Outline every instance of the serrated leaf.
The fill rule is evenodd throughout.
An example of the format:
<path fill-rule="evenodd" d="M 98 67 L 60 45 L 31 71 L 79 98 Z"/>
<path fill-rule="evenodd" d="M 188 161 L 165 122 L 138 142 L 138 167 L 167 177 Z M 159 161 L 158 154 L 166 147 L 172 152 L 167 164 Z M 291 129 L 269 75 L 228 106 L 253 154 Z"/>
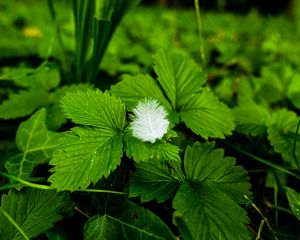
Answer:
<path fill-rule="evenodd" d="M 163 202 L 173 197 L 177 190 L 180 184 L 184 179 L 183 173 L 180 168 L 180 164 L 175 162 L 169 163 L 156 161 L 156 162 L 141 163 L 137 165 L 137 171 L 133 176 L 130 181 L 130 197 L 134 197 L 141 196 L 141 202 L 148 201 L 155 199 L 159 202 Z"/>
<path fill-rule="evenodd" d="M 175 239 L 174 235 L 172 233 L 167 226 L 161 219 L 151 212 L 145 208 L 139 206 L 129 201 L 125 201 L 121 202 L 118 202 L 118 205 L 122 205 L 122 209 L 118 216 L 114 216 L 109 214 L 102 216 L 96 216 L 90 219 L 86 224 L 84 230 L 84 240 L 98 240 L 103 239 L 107 240 L 112 239 L 157 239 L 163 240 L 164 239 L 168 240 Z"/>
<path fill-rule="evenodd" d="M 51 185 L 59 190 L 74 190 L 80 188 L 87 188 L 91 182 L 96 183 L 102 176 L 107 177 L 111 171 L 112 171 L 120 164 L 123 153 L 122 148 L 122 136 L 110 129 L 90 128 L 77 127 L 72 129 L 70 133 L 65 134 L 59 142 L 59 147 L 50 163 L 50 164 L 55 166 L 52 170 L 53 173 L 48 180 L 53 184 Z"/>
<path fill-rule="evenodd" d="M 218 189 L 215 189 L 213 185 L 207 184 L 190 184 L 186 182 L 181 185 L 173 201 L 173 205 L 177 212 L 179 212 L 183 217 L 191 233 L 193 240 L 201 240 L 205 239 L 210 240 L 228 239 L 233 240 L 252 239 L 252 238 L 246 226 L 249 222 L 246 212 L 238 205 L 226 194 Z"/>
<path fill-rule="evenodd" d="M 166 142 L 166 140 L 162 141 L 156 141 L 155 143 L 143 142 L 136 138 L 132 136 L 129 127 L 125 132 L 123 139 L 125 147 L 126 154 L 128 158 L 133 158 L 135 162 L 146 161 L 155 161 L 159 160 L 164 161 L 162 160 L 171 161 L 180 161 L 179 151 L 180 151 L 179 147 L 170 143 Z"/>
<path fill-rule="evenodd" d="M 54 223 L 61 219 L 60 213 L 67 199 L 67 194 L 59 194 L 52 190 L 23 189 L 22 191 L 10 190 L 8 195 L 2 195 L 1 208 L 9 214 L 30 239 L 36 237 L 53 227 Z M 22 240 L 24 239 L 13 225 L 8 220 L 4 215 L 0 213 L 0 233 L 1 239 L 14 240 Z"/>
<path fill-rule="evenodd" d="M 78 124 L 97 127 L 102 128 L 107 128 L 112 129 L 116 131 L 122 131 L 124 127 L 125 123 L 125 107 L 121 100 L 113 96 L 110 96 L 108 92 L 103 93 L 99 90 L 89 90 L 85 91 L 68 92 L 62 99 L 61 104 L 64 112 L 67 118 L 69 118 L 74 122 Z"/>
<path fill-rule="evenodd" d="M 230 110 L 225 104 L 220 102 L 213 94 L 212 92 L 204 90 L 200 95 L 195 95 L 188 103 L 184 105 L 180 111 L 180 116 L 182 120 L 192 131 L 206 139 L 209 137 L 221 138 L 225 138 L 225 135 L 230 135 L 234 127 L 233 118 L 232 114 Z"/>
<path fill-rule="evenodd" d="M 200 92 L 202 90 L 202 86 L 206 81 L 206 75 L 199 66 L 189 58 L 179 54 L 172 53 L 168 53 L 161 49 L 154 57 L 154 69 L 158 76 L 158 80 L 163 88 L 171 103 L 174 110 L 178 110 L 184 105 L 189 102 L 193 95 Z"/>
<path fill-rule="evenodd" d="M 286 188 L 286 194 L 289 204 L 291 208 L 291 209 L 296 217 L 300 220 L 300 194 L 291 188 L 287 187 Z"/>
<path fill-rule="evenodd" d="M 242 133 L 253 136 L 263 136 L 266 132 L 267 126 L 270 124 L 271 116 L 267 108 L 260 104 L 255 103 L 251 98 L 251 97 L 244 93 L 239 96 L 240 97 L 238 106 L 233 109 L 233 113 L 237 125 L 236 130 Z"/>
<path fill-rule="evenodd" d="M 47 163 L 50 159 L 52 153 L 57 145 L 57 141 L 61 135 L 57 133 L 49 131 L 45 125 L 46 113 L 45 109 L 41 109 L 33 115 L 26 121 L 20 124 L 17 132 L 16 141 L 18 149 L 23 153 L 14 156 L 7 160 L 5 166 L 9 173 L 21 179 L 28 179 L 33 171 L 34 167 L 40 164 Z"/>
<path fill-rule="evenodd" d="M 111 92 L 122 99 L 122 101 L 126 103 L 126 109 L 130 111 L 136 107 L 137 102 L 146 98 L 154 98 L 167 109 L 171 111 L 171 106 L 169 102 L 165 98 L 161 89 L 158 85 L 155 79 L 148 75 L 140 74 L 132 77 L 128 75 L 123 76 L 122 81 L 111 87 Z"/>
<path fill-rule="evenodd" d="M 16 93 L 12 93 L 9 97 L 9 99 L 2 102 L 0 106 L 0 119 L 13 119 L 26 116 L 30 114 L 35 110 L 48 104 L 49 101 L 48 96 L 48 92 L 44 90 L 40 89 L 30 89 L 27 91 L 21 90 L 20 92 Z"/>
<path fill-rule="evenodd" d="M 274 113 L 272 117 L 272 123 L 268 129 L 268 138 L 274 148 L 274 150 L 282 155 L 283 160 L 290 164 L 292 167 L 296 167 L 296 164 L 293 149 L 295 136 L 298 122 L 299 118 L 295 112 L 285 109 L 281 109 Z M 296 146 L 295 153 L 298 160 L 300 159 L 300 140 L 299 135 L 296 140 Z"/>

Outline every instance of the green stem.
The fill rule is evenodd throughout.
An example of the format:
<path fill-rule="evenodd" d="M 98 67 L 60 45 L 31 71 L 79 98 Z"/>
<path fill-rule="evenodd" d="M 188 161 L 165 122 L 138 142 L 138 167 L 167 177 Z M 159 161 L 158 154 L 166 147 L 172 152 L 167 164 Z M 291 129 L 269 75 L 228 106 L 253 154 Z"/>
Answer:
<path fill-rule="evenodd" d="M 200 7 L 199 0 L 194 0 L 195 8 L 196 18 L 197 24 L 198 36 L 199 46 L 201 61 L 202 66 L 205 68 L 206 68 L 206 58 L 203 44 L 202 31 L 202 23 Z"/>
<path fill-rule="evenodd" d="M 3 207 L 0 207 L 0 211 L 8 220 L 19 232 L 23 237 L 26 240 L 30 240 L 30 239 L 21 228 L 8 213 L 3 209 L 1 208 Z"/>
<path fill-rule="evenodd" d="M 57 190 L 51 186 L 39 184 L 29 182 L 6 173 L 0 172 L 0 175 L 7 178 L 11 179 L 23 184 L 28 187 L 45 190 Z M 114 191 L 97 189 L 77 189 L 72 191 L 79 192 L 86 192 L 103 193 L 118 194 L 123 195 L 127 195 L 127 193 L 123 192 Z"/>
<path fill-rule="evenodd" d="M 245 151 L 238 147 L 232 144 L 227 141 L 224 142 L 226 143 L 235 149 L 239 152 L 259 162 L 269 166 L 280 171 L 296 178 L 299 180 L 300 180 L 300 176 L 295 173 L 290 171 L 284 167 L 273 163 L 269 161 L 256 156 L 246 151 Z"/>

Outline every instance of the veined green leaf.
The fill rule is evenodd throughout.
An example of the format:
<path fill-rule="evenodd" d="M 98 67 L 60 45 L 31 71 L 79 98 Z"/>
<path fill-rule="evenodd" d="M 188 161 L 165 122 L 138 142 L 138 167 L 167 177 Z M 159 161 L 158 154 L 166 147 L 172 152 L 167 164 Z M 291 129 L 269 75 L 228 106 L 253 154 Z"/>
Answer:
<path fill-rule="evenodd" d="M 51 185 L 59 190 L 74 190 L 80 188 L 87 188 L 91 182 L 95 183 L 103 176 L 107 177 L 111 171 L 115 169 L 120 164 L 123 153 L 122 148 L 122 138 L 121 134 L 118 134 L 112 130 L 108 129 L 75 127 L 71 132 L 64 135 L 59 142 L 59 148 L 55 153 L 53 158 L 50 162 L 50 164 L 55 166 L 52 170 L 53 173 L 48 180 L 53 184 Z"/>
<path fill-rule="evenodd" d="M 286 188 L 286 194 L 289 204 L 291 208 L 291 209 L 296 217 L 300 220 L 300 194 L 291 188 L 287 187 Z"/>
<path fill-rule="evenodd" d="M 48 104 L 49 101 L 48 96 L 48 92 L 44 90 L 33 88 L 35 89 L 30 89 L 27 91 L 21 90 L 20 92 L 11 94 L 8 100 L 3 101 L 1 105 L 0 106 L 0 119 L 13 119 L 26 116 L 30 114 L 35 110 Z"/>
<path fill-rule="evenodd" d="M 281 109 L 274 113 L 272 117 L 272 122 L 268 129 L 268 138 L 273 146 L 275 151 L 281 154 L 283 159 L 291 165 L 291 166 L 296 167 L 295 158 L 293 148 L 295 137 L 298 122 L 299 118 L 295 112 L 285 109 Z M 295 154 L 299 161 L 300 155 L 300 140 L 299 135 L 296 140 L 296 145 Z"/>
<path fill-rule="evenodd" d="M 10 190 L 8 195 L 2 195 L 1 208 L 8 213 L 11 217 L 25 233 L 30 239 L 36 237 L 54 226 L 52 225 L 61 219 L 60 213 L 67 200 L 67 195 L 64 193 L 57 193 L 53 190 L 22 189 L 22 191 Z M 1 239 L 14 240 L 24 240 L 22 236 L 7 218 L 0 212 L 0 235 Z"/>
<path fill-rule="evenodd" d="M 5 166 L 9 173 L 17 177 L 25 180 L 29 178 L 35 166 L 40 164 L 47 163 L 50 159 L 52 153 L 57 145 L 57 142 L 61 134 L 49 131 L 46 126 L 45 123 L 46 114 L 45 109 L 42 109 L 37 112 L 29 119 L 25 122 L 21 123 L 18 129 L 16 138 L 16 142 L 19 149 L 22 153 L 12 157 L 7 161 Z"/>
<path fill-rule="evenodd" d="M 108 92 L 103 93 L 99 90 L 89 90 L 85 91 L 68 92 L 62 99 L 61 104 L 65 115 L 69 118 L 74 122 L 78 124 L 97 127 L 102 128 L 106 128 L 111 129 L 115 131 L 122 131 L 124 127 L 125 123 L 125 107 L 121 100 L 113 96 L 110 96 Z"/>
<path fill-rule="evenodd" d="M 122 99 L 122 101 L 126 103 L 126 108 L 130 111 L 136 106 L 138 101 L 142 100 L 145 98 L 151 98 L 155 99 L 167 109 L 171 111 L 171 105 L 164 96 L 162 91 L 160 87 L 158 86 L 157 81 L 150 76 L 141 74 L 132 77 L 126 74 L 122 79 L 122 81 L 111 87 L 111 92 Z"/>
<path fill-rule="evenodd" d="M 159 50 L 154 57 L 154 69 L 158 76 L 158 80 L 164 90 L 170 101 L 174 110 L 178 110 L 184 105 L 189 102 L 193 95 L 200 92 L 202 88 L 206 81 L 206 75 L 198 65 L 187 57 L 183 56 L 179 54 L 169 53 L 163 50 Z"/>
<path fill-rule="evenodd" d="M 230 135 L 234 127 L 233 118 L 232 114 L 230 110 L 225 104 L 220 102 L 210 91 L 205 90 L 200 94 L 196 95 L 192 98 L 181 108 L 180 112 L 180 116 L 182 120 L 192 131 L 206 139 L 209 137 L 221 138 L 225 138 L 225 135 Z"/>
<path fill-rule="evenodd" d="M 129 201 L 125 201 L 117 204 L 121 204 L 123 208 L 118 216 L 112 216 L 108 214 L 101 216 L 95 216 L 88 221 L 85 226 L 84 231 L 84 240 L 96 240 L 135 239 L 151 239 L 168 240 L 175 239 L 175 237 L 164 222 L 158 217 L 154 214 L 148 210 L 133 203 Z"/>

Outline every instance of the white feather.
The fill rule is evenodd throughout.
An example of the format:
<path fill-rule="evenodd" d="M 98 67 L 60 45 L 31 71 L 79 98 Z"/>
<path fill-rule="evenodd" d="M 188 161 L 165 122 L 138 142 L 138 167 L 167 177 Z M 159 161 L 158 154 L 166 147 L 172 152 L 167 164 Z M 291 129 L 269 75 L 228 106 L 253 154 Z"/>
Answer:
<path fill-rule="evenodd" d="M 135 115 L 133 121 L 131 125 L 133 136 L 141 140 L 141 141 L 154 143 L 157 139 L 161 139 L 168 131 L 169 121 L 167 118 L 167 114 L 163 106 L 160 106 L 156 100 L 148 99 L 139 102 L 133 111 L 134 115 Z"/>

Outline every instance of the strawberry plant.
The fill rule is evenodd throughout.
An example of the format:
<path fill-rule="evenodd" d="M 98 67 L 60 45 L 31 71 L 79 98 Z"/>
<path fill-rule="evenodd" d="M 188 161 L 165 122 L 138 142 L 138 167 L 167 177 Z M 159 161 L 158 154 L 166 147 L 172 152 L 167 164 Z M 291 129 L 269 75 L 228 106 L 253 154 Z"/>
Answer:
<path fill-rule="evenodd" d="M 47 4 L 34 1 L 32 14 L 39 16 L 41 25 L 33 26 L 26 5 L 21 3 L 16 13 L 21 16 L 10 16 L 3 9 L 12 10 L 11 3 L 0 3 L 1 30 L 8 27 L 7 36 L 0 40 L 0 69 L 0 137 L 0 239 L 181 239 L 186 240 L 249 239 L 295 239 L 299 238 L 300 178 L 299 112 L 300 108 L 299 47 L 294 42 L 300 35 L 299 24 L 278 16 L 268 20 L 254 11 L 245 17 L 224 13 L 208 13 L 201 17 L 198 0 L 194 11 L 166 9 L 145 6 L 135 7 L 139 1 L 116 0 L 112 1 L 87 1 L 75 0 L 71 3 L 48 0 Z M 40 7 L 49 12 L 48 16 L 38 15 Z M 17 25 L 8 29 L 10 21 Z"/>

